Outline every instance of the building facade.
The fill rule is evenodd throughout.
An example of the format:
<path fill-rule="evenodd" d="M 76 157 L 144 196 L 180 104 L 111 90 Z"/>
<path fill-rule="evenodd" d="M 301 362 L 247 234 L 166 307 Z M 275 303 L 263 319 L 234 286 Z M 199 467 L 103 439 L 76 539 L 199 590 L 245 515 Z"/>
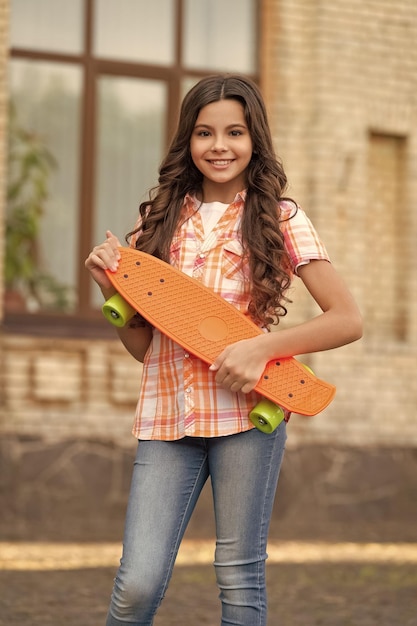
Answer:
<path fill-rule="evenodd" d="M 325 242 L 333 262 L 351 288 L 365 317 L 365 336 L 360 342 L 331 352 L 309 356 L 304 360 L 321 376 L 337 385 L 337 397 L 327 410 L 312 419 L 293 415 L 289 430 L 289 445 L 417 446 L 417 426 L 413 412 L 417 403 L 417 387 L 411 377 L 417 366 L 417 279 L 416 274 L 417 196 L 417 6 L 414 0 L 263 0 L 238 4 L 244 21 L 222 20 L 221 7 L 228 3 L 175 1 L 155 3 L 166 8 L 161 41 L 170 42 L 157 58 L 136 57 L 127 44 L 114 49 L 107 33 L 115 18 L 110 2 L 84 0 L 70 4 L 79 12 L 66 16 L 83 24 L 72 40 L 54 44 L 52 34 L 58 23 L 39 22 L 39 36 L 51 32 L 51 44 L 45 47 L 26 31 L 21 1 L 0 0 L 0 145 L 1 215 L 0 248 L 5 249 L 8 166 L 7 132 L 15 121 L 8 103 L 16 99 L 20 123 L 28 130 L 38 123 L 42 137 L 55 124 L 54 154 L 59 173 L 52 175 L 50 198 L 57 202 L 40 233 L 40 247 L 48 269 L 59 267 L 59 274 L 53 276 L 54 297 L 62 293 L 55 280 L 62 275 L 71 286 L 65 311 L 50 308 L 49 296 L 31 295 L 22 309 L 7 302 L 9 288 L 3 277 L 1 284 L 1 381 L 0 432 L 4 437 L 38 438 L 53 442 L 74 439 L 102 441 L 122 446 L 134 445 L 130 432 L 142 368 L 126 353 L 99 315 L 99 301 L 82 269 L 84 258 L 107 224 L 122 236 L 134 223 L 139 196 L 157 164 L 174 124 L 182 91 L 198 77 L 214 71 L 244 71 L 258 80 L 267 102 L 276 149 L 284 163 L 290 183 L 289 192 L 307 211 Z M 300 284 L 295 283 L 288 323 L 293 324 L 316 312 Z M 140 125 L 130 126 L 120 112 L 120 96 L 132 105 L 128 115 L 135 119 L 135 107 L 143 106 Z M 133 14 L 120 17 L 120 26 L 141 17 L 147 3 L 131 3 Z M 45 96 L 32 110 L 22 105 L 35 85 Z M 210 25 L 209 33 L 197 33 L 203 53 L 191 37 L 200 22 Z M 151 50 L 154 37 L 142 26 L 145 52 Z M 225 61 L 237 38 L 244 42 L 236 55 Z M 126 206 L 122 216 L 111 211 L 115 202 Z M 155 14 L 143 13 L 143 20 L 153 24 Z M 39 2 L 39 12 L 49 3 Z"/>

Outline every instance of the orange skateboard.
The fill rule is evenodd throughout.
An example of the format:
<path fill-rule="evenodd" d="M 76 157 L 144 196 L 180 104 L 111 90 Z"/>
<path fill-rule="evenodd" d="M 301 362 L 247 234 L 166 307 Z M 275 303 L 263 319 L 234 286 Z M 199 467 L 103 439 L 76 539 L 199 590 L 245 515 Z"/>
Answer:
<path fill-rule="evenodd" d="M 106 271 L 109 279 L 118 292 L 103 305 L 103 314 L 114 325 L 121 327 L 137 312 L 150 323 L 185 349 L 210 365 L 223 350 L 232 343 L 262 334 L 262 330 L 233 306 L 201 283 L 166 263 L 146 253 L 129 248 L 120 248 L 121 258 L 116 272 Z M 292 357 L 274 359 L 268 363 L 255 389 L 275 405 L 266 403 L 266 409 L 259 406 L 266 402 L 262 401 L 255 408 L 250 417 L 254 424 L 265 432 L 271 432 L 285 415 L 280 407 L 289 411 L 308 416 L 315 415 L 327 407 L 333 399 L 336 390 L 334 386 L 318 378 L 304 365 Z M 279 416 L 272 417 L 270 413 L 279 411 Z"/>

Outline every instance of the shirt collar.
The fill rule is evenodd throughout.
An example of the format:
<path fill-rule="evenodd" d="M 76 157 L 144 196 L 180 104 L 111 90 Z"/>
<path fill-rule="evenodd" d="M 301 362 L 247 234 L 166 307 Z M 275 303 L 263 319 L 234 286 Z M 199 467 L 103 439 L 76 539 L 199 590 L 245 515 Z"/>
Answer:
<path fill-rule="evenodd" d="M 187 215 L 197 210 L 201 202 L 192 194 L 187 193 L 184 200 L 184 204 L 187 210 Z M 236 194 L 235 198 L 231 204 L 245 201 L 247 193 L 246 188 Z"/>

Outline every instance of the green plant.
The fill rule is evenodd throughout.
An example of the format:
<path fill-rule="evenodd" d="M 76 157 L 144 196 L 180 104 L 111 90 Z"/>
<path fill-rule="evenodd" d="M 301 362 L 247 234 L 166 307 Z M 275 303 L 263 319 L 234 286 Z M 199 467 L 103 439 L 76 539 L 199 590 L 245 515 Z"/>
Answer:
<path fill-rule="evenodd" d="M 41 220 L 45 210 L 45 204 L 48 197 L 48 187 L 50 175 L 56 167 L 56 160 L 39 136 L 19 126 L 13 106 L 10 111 L 6 224 L 5 277 L 6 291 L 19 292 L 25 301 L 33 301 L 37 308 L 48 308 L 64 310 L 68 307 L 68 289 L 49 274 L 40 270 L 39 237 Z"/>

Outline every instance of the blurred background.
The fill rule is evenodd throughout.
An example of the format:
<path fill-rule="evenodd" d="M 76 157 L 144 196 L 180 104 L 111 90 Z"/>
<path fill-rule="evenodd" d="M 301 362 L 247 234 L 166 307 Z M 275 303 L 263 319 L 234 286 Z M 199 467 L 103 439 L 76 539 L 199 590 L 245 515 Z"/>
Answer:
<path fill-rule="evenodd" d="M 354 293 L 365 319 L 365 338 L 352 346 L 303 358 L 319 376 L 337 385 L 336 400 L 316 418 L 293 415 L 271 530 L 272 540 L 379 542 L 417 542 L 417 385 L 414 378 L 417 366 L 417 3 L 413 0 L 47 0 L 0 0 L 0 246 L 2 250 L 0 328 L 0 541 L 120 542 L 135 444 L 130 433 L 142 369 L 123 349 L 100 313 L 101 298 L 83 267 L 88 253 L 110 228 L 122 240 L 135 223 L 139 205 L 157 180 L 158 165 L 171 139 L 183 95 L 200 77 L 219 72 L 243 72 L 258 82 L 266 99 L 276 150 L 290 179 L 288 193 L 304 207 L 325 242 L 333 262 Z M 213 537 L 210 491 L 207 486 L 187 534 L 192 539 Z M 300 284 L 295 283 L 287 323 L 292 325 L 316 312 Z"/>

